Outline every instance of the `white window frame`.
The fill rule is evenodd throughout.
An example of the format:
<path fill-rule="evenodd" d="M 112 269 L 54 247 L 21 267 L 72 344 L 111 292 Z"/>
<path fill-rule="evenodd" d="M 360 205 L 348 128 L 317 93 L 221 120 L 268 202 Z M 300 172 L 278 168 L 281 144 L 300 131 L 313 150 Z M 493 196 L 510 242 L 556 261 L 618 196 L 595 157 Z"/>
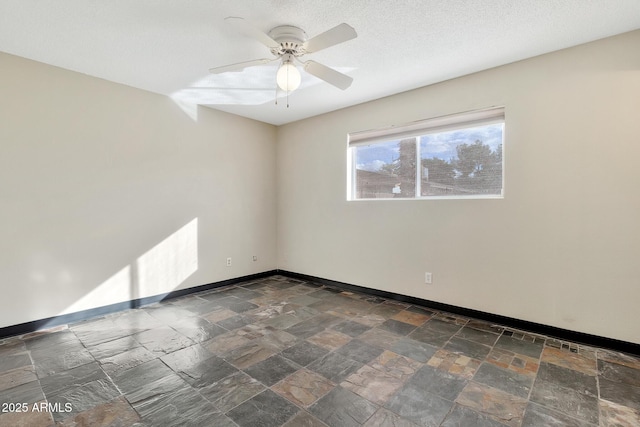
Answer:
<path fill-rule="evenodd" d="M 380 129 L 353 132 L 348 134 L 347 151 L 347 201 L 417 200 L 460 199 L 504 199 L 505 178 L 504 157 L 504 138 L 505 130 L 503 127 L 502 142 L 502 190 L 500 194 L 451 195 L 421 196 L 422 163 L 419 138 L 425 135 L 481 126 L 486 125 L 501 123 L 505 126 L 505 107 L 493 107 L 484 109 L 448 115 Z M 356 198 L 356 163 L 355 148 L 383 142 L 410 138 L 416 138 L 416 191 L 414 197 L 394 198 Z"/>

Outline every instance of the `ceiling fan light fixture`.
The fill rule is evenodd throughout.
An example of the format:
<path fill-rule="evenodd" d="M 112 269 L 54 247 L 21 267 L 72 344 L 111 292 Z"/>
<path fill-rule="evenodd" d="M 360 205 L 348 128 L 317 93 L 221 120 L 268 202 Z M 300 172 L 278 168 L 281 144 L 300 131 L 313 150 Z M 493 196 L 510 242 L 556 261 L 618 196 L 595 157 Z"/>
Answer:
<path fill-rule="evenodd" d="M 263 32 L 240 17 L 229 16 L 224 20 L 236 27 L 238 31 L 252 37 L 267 47 L 274 57 L 273 59 L 263 58 L 212 68 L 208 71 L 214 74 L 239 71 L 249 67 L 265 64 L 274 61 L 281 61 L 281 65 L 276 74 L 276 104 L 278 95 L 278 88 L 288 93 L 297 89 L 301 83 L 301 76 L 300 69 L 294 65 L 294 61 L 303 66 L 305 72 L 342 90 L 346 90 L 354 79 L 332 68 L 311 60 L 303 61 L 299 59 L 309 53 L 314 53 L 348 41 L 357 37 L 357 33 L 352 27 L 345 23 L 340 24 L 308 40 L 306 34 L 301 28 L 289 25 L 282 25 L 271 29 L 268 34 Z"/>
<path fill-rule="evenodd" d="M 301 82 L 301 75 L 299 71 L 291 61 L 285 60 L 280 68 L 278 69 L 276 77 L 277 84 L 282 90 L 287 92 L 291 92 L 295 90 L 300 86 Z"/>

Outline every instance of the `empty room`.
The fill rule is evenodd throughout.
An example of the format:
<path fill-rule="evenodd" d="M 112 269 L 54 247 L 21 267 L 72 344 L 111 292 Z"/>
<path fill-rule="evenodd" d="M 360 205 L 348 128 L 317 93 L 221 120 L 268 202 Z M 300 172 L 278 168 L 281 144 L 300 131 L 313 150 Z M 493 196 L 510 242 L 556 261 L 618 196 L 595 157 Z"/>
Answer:
<path fill-rule="evenodd" d="M 640 3 L 636 0 L 447 2 L 439 0 L 379 2 L 351 1 L 64 1 L 2 0 L 0 10 L 0 426 L 432 427 L 640 426 Z"/>

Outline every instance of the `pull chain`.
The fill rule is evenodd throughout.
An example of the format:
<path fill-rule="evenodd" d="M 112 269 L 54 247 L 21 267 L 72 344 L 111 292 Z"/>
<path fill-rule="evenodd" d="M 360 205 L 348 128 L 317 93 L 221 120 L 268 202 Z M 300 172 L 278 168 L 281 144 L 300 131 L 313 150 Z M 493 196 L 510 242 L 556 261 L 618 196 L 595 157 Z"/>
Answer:
<path fill-rule="evenodd" d="M 275 104 L 277 107 L 278 103 L 278 84 L 276 84 L 275 93 Z M 289 95 L 290 91 L 287 84 L 286 95 L 286 99 L 287 103 L 286 107 L 289 108 Z M 287 82 L 289 82 L 289 68 L 286 69 L 287 75 Z"/>
<path fill-rule="evenodd" d="M 290 68 L 288 67 L 286 68 L 287 74 L 287 89 L 286 93 L 287 101 L 287 108 L 289 108 L 289 83 L 290 81 L 289 76 L 289 72 Z"/>

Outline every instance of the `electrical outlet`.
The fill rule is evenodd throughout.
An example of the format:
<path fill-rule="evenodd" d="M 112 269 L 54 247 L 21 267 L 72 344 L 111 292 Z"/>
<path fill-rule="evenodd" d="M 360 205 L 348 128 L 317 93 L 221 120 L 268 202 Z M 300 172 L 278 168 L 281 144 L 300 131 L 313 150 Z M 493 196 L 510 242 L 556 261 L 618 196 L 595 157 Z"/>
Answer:
<path fill-rule="evenodd" d="M 426 272 L 425 275 L 425 283 L 428 284 L 432 284 L 432 273 L 428 272 Z"/>
<path fill-rule="evenodd" d="M 232 258 L 230 257 L 229 256 L 226 260 L 226 266 L 229 267 L 232 265 Z"/>
<path fill-rule="evenodd" d="M 254 255 L 253 258 L 253 260 L 254 262 L 258 260 L 258 257 Z"/>

